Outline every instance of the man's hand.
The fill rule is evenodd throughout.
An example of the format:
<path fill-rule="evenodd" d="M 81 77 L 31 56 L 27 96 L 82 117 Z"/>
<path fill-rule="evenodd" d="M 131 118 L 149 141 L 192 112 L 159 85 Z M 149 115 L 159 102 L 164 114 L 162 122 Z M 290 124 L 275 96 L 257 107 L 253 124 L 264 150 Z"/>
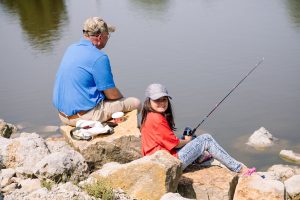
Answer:
<path fill-rule="evenodd" d="M 117 100 L 123 98 L 123 96 L 119 90 L 118 88 L 111 88 L 103 91 L 105 96 L 107 100 Z"/>

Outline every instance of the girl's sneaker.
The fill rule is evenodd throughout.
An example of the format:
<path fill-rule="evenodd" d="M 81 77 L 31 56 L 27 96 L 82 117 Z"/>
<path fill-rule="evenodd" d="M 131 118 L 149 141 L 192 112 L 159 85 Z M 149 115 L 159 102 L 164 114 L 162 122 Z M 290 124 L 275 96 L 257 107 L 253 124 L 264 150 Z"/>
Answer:
<path fill-rule="evenodd" d="M 247 171 L 247 172 L 244 173 L 243 176 L 250 176 L 254 173 L 256 172 L 256 168 L 254 166 L 253 168 L 249 168 Z"/>
<path fill-rule="evenodd" d="M 203 155 L 199 157 L 199 158 L 194 161 L 195 164 L 200 164 L 209 160 L 213 158 L 211 154 L 209 152 L 205 151 L 204 151 Z"/>

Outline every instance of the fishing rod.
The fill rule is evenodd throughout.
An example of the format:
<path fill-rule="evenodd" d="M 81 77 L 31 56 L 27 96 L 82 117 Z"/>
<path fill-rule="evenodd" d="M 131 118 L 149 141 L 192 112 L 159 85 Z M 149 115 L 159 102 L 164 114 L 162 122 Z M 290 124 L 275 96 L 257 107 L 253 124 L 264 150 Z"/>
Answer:
<path fill-rule="evenodd" d="M 245 77 L 238 82 L 224 98 L 219 102 L 215 105 L 215 106 L 203 119 L 194 129 L 192 129 L 188 127 L 185 128 L 183 135 L 193 136 L 196 131 L 204 122 L 219 106 L 237 87 L 254 71 L 264 60 L 264 56 L 248 73 Z"/>

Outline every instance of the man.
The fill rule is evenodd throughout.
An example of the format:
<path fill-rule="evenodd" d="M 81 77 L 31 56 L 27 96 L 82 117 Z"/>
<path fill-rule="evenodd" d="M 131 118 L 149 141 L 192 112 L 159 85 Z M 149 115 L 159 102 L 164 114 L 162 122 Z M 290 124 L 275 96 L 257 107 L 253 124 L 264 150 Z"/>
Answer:
<path fill-rule="evenodd" d="M 114 32 L 115 28 L 108 25 L 104 20 L 99 17 L 91 17 L 84 22 L 83 31 L 83 37 L 79 42 L 72 45 L 67 49 L 57 72 L 53 94 L 53 103 L 59 112 L 59 117 L 64 124 L 75 126 L 78 119 L 95 120 L 102 122 L 109 120 L 114 112 L 122 111 L 127 112 L 136 109 L 140 110 L 141 106 L 140 100 L 134 97 L 124 98 L 119 89 L 115 86 L 108 56 L 102 50 L 105 46 L 110 36 L 110 32 Z"/>

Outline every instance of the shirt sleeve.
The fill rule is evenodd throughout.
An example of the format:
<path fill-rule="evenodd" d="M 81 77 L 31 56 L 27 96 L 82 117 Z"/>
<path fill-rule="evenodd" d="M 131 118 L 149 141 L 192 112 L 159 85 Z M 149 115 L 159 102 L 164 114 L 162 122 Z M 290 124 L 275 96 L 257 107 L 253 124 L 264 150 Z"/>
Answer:
<path fill-rule="evenodd" d="M 113 75 L 111 71 L 111 68 L 109 59 L 107 55 L 103 55 L 95 62 L 93 70 L 93 75 L 96 86 L 98 90 L 103 91 L 107 89 L 115 87 L 115 84 L 113 79 Z"/>
<path fill-rule="evenodd" d="M 163 116 L 159 121 L 157 128 L 156 135 L 156 136 L 158 139 L 158 143 L 165 148 L 170 151 L 178 145 L 180 141 L 176 136 L 169 126 L 166 119 Z"/>

